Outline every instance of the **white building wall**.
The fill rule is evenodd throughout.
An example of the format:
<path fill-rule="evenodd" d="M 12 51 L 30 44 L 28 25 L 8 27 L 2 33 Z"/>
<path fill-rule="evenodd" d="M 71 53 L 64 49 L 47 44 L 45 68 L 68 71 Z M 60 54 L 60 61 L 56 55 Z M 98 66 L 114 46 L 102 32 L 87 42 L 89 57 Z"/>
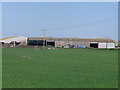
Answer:
<path fill-rule="evenodd" d="M 111 43 L 103 42 L 99 42 L 98 44 L 98 48 L 115 48 L 115 43 Z"/>
<path fill-rule="evenodd" d="M 106 48 L 106 42 L 99 42 L 98 44 L 98 48 Z"/>
<path fill-rule="evenodd" d="M 107 48 L 115 48 L 115 43 L 107 43 Z"/>

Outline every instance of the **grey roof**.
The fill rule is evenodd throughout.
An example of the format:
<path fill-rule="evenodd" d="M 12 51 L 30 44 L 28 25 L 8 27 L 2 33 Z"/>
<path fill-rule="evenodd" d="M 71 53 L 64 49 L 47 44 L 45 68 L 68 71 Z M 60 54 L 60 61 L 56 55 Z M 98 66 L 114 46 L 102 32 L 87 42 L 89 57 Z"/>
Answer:
<path fill-rule="evenodd" d="M 57 41 L 55 40 L 59 41 L 57 40 L 66 41 L 78 41 L 91 42 L 116 42 L 116 41 L 109 38 L 77 38 L 73 37 L 75 38 L 71 37 L 63 38 L 59 38 L 47 37 L 43 38 L 45 37 L 30 37 L 27 39 L 32 40 L 45 40 L 43 39 L 48 40 L 52 40 Z"/>

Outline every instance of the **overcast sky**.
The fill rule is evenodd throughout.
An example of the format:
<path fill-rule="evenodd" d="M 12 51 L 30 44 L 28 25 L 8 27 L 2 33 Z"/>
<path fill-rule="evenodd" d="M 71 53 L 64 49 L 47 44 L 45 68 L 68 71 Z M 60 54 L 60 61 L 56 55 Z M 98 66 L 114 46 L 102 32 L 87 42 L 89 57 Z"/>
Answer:
<path fill-rule="evenodd" d="M 80 2 L 74 2 L 76 3 L 70 2 L 52 2 L 26 2 L 8 2 L 2 4 L 2 12 L 3 17 L 2 21 L 3 27 L 3 37 L 15 36 L 13 35 L 16 34 L 16 36 L 24 36 L 28 37 L 35 36 L 43 36 L 43 29 L 47 29 L 46 34 L 46 36 L 57 37 L 72 37 L 87 38 L 100 37 L 98 38 L 105 37 L 110 38 L 116 40 L 118 39 L 118 6 L 117 2 L 84 2 L 86 3 Z"/>

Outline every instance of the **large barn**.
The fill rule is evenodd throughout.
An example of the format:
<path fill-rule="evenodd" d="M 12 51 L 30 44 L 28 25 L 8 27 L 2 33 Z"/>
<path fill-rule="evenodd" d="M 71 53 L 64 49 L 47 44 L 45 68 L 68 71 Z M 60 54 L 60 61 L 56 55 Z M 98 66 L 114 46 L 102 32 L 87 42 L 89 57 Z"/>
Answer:
<path fill-rule="evenodd" d="M 75 45 L 75 46 L 79 45 L 87 47 L 98 48 L 115 48 L 116 44 L 116 41 L 113 40 L 108 38 L 92 38 L 88 39 L 74 38 L 69 37 L 71 38 L 59 38 L 47 37 L 43 38 L 45 37 L 29 37 L 27 41 L 28 43 L 28 45 L 40 46 L 44 46 L 42 45 L 47 46 L 62 47 L 64 47 L 70 45 Z"/>
<path fill-rule="evenodd" d="M 0 38 L 0 43 L 5 44 L 9 44 L 14 42 L 14 40 L 17 44 L 18 43 L 26 45 L 27 43 L 27 37 L 20 36 L 16 36 L 14 37 L 9 37 L 1 39 Z"/>

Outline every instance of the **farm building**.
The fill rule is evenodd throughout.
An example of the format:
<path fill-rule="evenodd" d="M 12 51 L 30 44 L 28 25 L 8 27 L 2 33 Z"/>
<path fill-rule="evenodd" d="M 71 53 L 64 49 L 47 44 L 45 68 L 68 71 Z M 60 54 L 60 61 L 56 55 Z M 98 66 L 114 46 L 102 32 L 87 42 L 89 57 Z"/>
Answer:
<path fill-rule="evenodd" d="M 5 44 L 10 44 L 14 42 L 21 44 L 27 45 L 27 38 L 22 36 L 18 36 L 14 37 L 9 37 L 1 39 L 0 38 L 0 43 Z"/>
<path fill-rule="evenodd" d="M 36 45 L 40 46 L 44 46 L 42 45 L 48 46 L 61 47 L 65 47 L 69 45 L 79 46 L 77 45 L 81 46 L 80 45 L 82 46 L 96 48 L 115 48 L 116 43 L 117 42 L 113 40 L 108 38 L 92 38 L 88 39 L 74 38 L 59 38 L 45 37 L 46 38 L 42 37 L 29 37 L 27 43 L 28 41 L 28 45 L 31 45 L 38 46 Z"/>

